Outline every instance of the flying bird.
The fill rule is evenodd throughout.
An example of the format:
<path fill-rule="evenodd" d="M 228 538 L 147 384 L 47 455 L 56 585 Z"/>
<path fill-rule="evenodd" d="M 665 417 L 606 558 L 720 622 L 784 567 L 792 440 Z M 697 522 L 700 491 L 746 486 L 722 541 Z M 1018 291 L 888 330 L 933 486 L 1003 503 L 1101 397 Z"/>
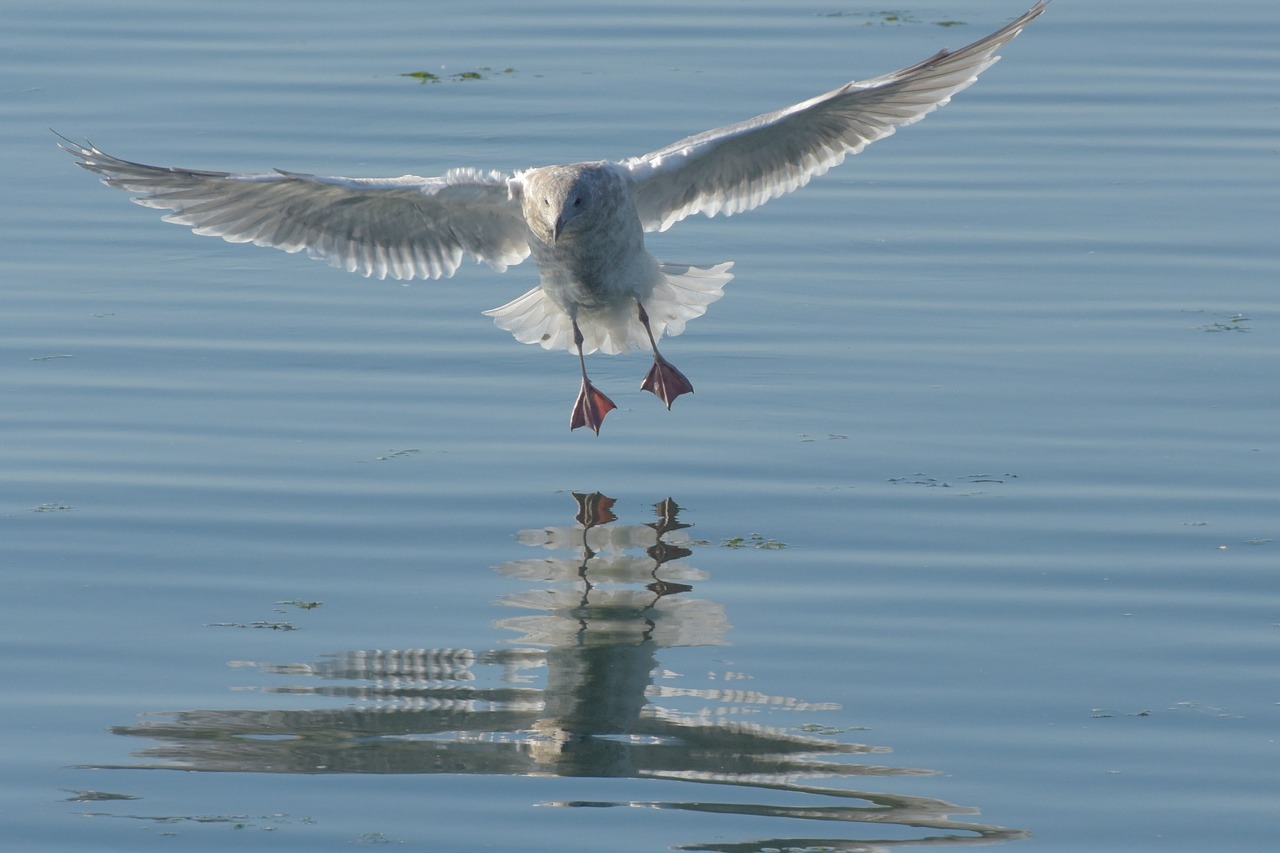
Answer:
<path fill-rule="evenodd" d="M 629 159 L 544 166 L 511 173 L 457 167 L 438 177 L 353 178 L 320 176 L 283 171 L 246 174 L 150 166 L 119 159 L 61 136 L 61 146 L 109 186 L 132 193 L 137 204 L 170 212 L 163 219 L 224 240 L 307 253 L 334 266 L 377 278 L 432 279 L 452 276 L 466 254 L 500 272 L 533 255 L 541 283 L 505 305 L 484 312 L 519 341 L 578 355 L 582 383 L 571 413 L 570 429 L 586 426 L 598 434 L 605 417 L 616 405 L 588 379 L 585 356 L 597 350 L 611 355 L 647 346 L 654 360 L 641 385 L 668 406 L 694 387 L 659 351 L 658 340 L 683 333 L 686 324 L 722 296 L 733 263 L 699 266 L 658 261 L 645 249 L 644 233 L 662 232 L 691 214 L 732 216 L 797 189 L 898 127 L 914 123 L 975 82 L 979 74 L 999 59 L 996 52 L 1046 9 L 1043 1 L 1006 26 L 962 49 L 941 52 L 899 71 L 846 85 L 780 110 L 688 137 L 650 153 Z"/>

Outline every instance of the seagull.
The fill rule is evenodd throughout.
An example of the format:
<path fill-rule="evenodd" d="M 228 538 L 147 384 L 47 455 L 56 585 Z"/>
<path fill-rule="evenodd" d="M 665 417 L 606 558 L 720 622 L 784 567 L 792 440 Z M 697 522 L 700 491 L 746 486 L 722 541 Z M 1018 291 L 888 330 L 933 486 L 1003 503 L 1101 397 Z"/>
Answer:
<path fill-rule="evenodd" d="M 507 304 L 484 312 L 521 342 L 577 354 L 582 383 L 571 413 L 570 430 L 586 426 L 596 433 L 615 404 L 589 380 L 584 356 L 597 351 L 612 355 L 647 346 L 654 360 L 641 385 L 670 408 L 675 399 L 694 390 L 690 381 L 659 352 L 658 340 L 679 334 L 721 296 L 733 263 L 700 266 L 659 261 L 645 249 L 644 234 L 663 231 L 692 214 L 732 216 L 795 190 L 868 146 L 944 105 L 999 59 L 996 53 L 1045 10 L 1044 0 L 1006 26 L 966 47 L 938 53 L 904 69 L 863 81 L 854 81 L 792 106 L 688 137 L 640 157 L 529 168 L 512 174 L 458 167 L 439 177 L 354 178 L 321 176 L 277 170 L 260 174 L 159 167 L 122 160 L 59 135 L 60 146 L 109 186 L 134 194 L 133 202 L 169 212 L 163 219 L 224 240 L 301 252 L 348 271 L 397 280 L 451 278 L 466 254 L 500 272 L 533 256 L 540 284 Z"/>

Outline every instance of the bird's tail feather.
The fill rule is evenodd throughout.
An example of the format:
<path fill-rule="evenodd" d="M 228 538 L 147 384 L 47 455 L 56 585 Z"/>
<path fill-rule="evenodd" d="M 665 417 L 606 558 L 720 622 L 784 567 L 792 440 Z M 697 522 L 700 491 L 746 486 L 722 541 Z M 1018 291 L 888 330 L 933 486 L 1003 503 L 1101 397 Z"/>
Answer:
<path fill-rule="evenodd" d="M 731 262 L 705 267 L 659 262 L 661 277 L 644 303 L 655 337 L 680 335 L 688 321 L 705 313 L 708 305 L 723 296 L 723 286 L 732 279 Z M 497 326 L 512 333 L 522 343 L 537 344 L 549 350 L 563 349 L 575 352 L 571 320 L 568 314 L 551 300 L 541 287 L 536 287 L 508 303 L 483 313 L 494 318 Z M 626 352 L 633 347 L 648 348 L 648 338 L 634 305 L 621 305 L 596 309 L 582 308 L 579 312 L 579 326 L 584 338 L 583 349 L 588 354 L 598 350 L 608 354 Z"/>

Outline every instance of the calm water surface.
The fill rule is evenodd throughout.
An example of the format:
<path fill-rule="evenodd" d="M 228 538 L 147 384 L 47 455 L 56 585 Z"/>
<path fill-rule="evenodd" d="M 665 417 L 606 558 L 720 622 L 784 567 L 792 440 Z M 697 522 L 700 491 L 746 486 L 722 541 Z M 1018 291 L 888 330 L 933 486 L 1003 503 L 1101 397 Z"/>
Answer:
<path fill-rule="evenodd" d="M 467 266 L 446 283 L 371 282 L 298 257 L 198 238 L 102 187 L 54 147 L 49 126 L 131 160 L 217 169 L 362 175 L 437 174 L 458 164 L 501 168 L 635 154 L 972 41 L 1024 10 L 1017 2 L 935 2 L 886 13 L 858 3 L 438 4 L 62 2 L 8 4 L 0 46 L 5 202 L 0 207 L 0 565 L 3 571 L 0 820 L 7 850 L 335 850 L 384 842 L 431 850 L 868 850 L 927 844 L 1002 844 L 1017 850 L 1271 850 L 1280 785 L 1279 400 L 1280 67 L 1274 60 L 1280 5 L 1057 0 L 971 91 L 797 194 L 735 219 L 688 220 L 650 244 L 672 262 L 737 262 L 727 297 L 663 350 L 698 386 L 670 412 L 638 388 L 644 356 L 595 359 L 593 377 L 619 403 L 599 438 L 566 428 L 578 370 L 572 357 L 519 345 L 479 314 L 533 286 L 534 269 Z"/>

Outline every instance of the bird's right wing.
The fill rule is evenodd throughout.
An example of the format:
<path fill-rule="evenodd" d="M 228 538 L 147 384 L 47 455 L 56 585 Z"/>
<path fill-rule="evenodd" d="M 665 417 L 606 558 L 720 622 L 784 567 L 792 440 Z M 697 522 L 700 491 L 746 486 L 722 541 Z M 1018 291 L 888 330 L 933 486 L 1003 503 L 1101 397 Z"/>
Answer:
<path fill-rule="evenodd" d="M 623 161 L 620 165 L 628 173 L 640 218 L 646 231 L 661 231 L 693 213 L 729 215 L 751 209 L 802 186 L 872 142 L 894 133 L 895 128 L 916 122 L 973 83 L 979 74 L 1000 58 L 995 53 L 1045 10 L 1045 0 L 1006 26 L 964 48 L 940 53 L 905 69 L 865 81 L 855 81 L 785 109 L 685 138 L 657 151 Z"/>
<path fill-rule="evenodd" d="M 455 169 L 440 177 L 357 178 L 327 177 L 284 172 L 241 174 L 148 166 L 111 157 L 90 144 L 80 145 L 64 138 L 61 147 L 77 158 L 78 165 L 103 176 L 105 184 L 134 194 L 139 205 L 171 211 L 164 220 L 191 227 L 195 233 L 294 252 L 303 251 L 334 266 L 378 278 L 412 279 L 451 277 L 466 253 L 500 271 L 525 259 L 531 253 L 519 202 L 512 197 L 505 174 L 467 169 Z"/>

